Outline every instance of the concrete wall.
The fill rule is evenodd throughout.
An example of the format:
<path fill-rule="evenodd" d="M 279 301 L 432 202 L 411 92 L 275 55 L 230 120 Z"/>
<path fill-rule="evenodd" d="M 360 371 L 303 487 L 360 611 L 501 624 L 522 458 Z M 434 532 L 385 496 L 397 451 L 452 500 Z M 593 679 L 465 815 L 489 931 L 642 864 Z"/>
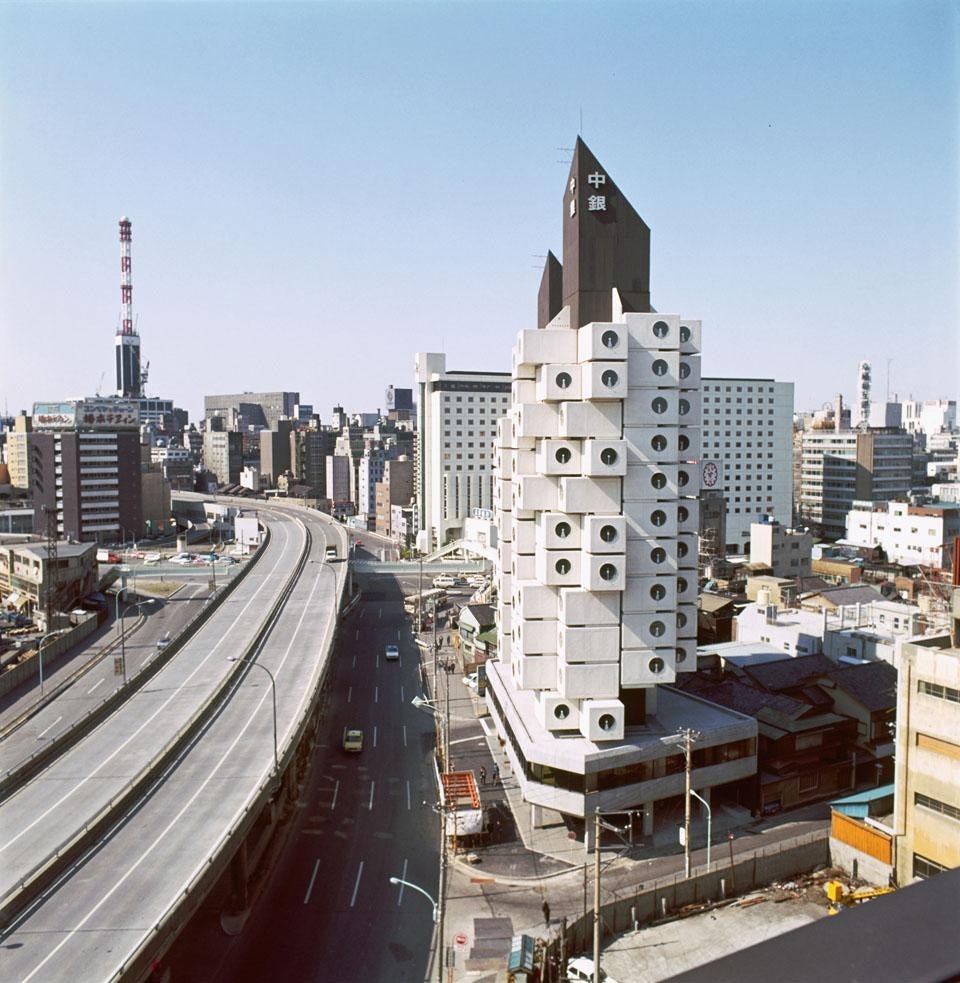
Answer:
<path fill-rule="evenodd" d="M 615 934 L 671 916 L 686 905 L 709 902 L 744 894 L 778 881 L 787 880 L 831 863 L 828 831 L 824 830 L 782 842 L 764 850 L 737 857 L 732 865 L 717 844 L 710 870 L 696 869 L 689 880 L 684 879 L 682 873 L 650 883 L 639 884 L 635 890 L 615 892 L 616 896 L 602 904 L 601 913 L 605 939 Z M 589 910 L 587 915 L 567 923 L 567 953 L 588 950 L 592 947 L 593 913 Z M 552 951 L 559 953 L 559 941 L 554 941 Z M 602 896 L 610 898 L 605 889 Z"/>
<path fill-rule="evenodd" d="M 43 646 L 44 671 L 45 675 L 54 668 L 62 655 L 97 629 L 97 616 L 92 612 L 78 625 Z M 0 695 L 5 695 L 30 678 L 39 678 L 39 664 L 36 649 L 24 660 L 0 675 Z"/>

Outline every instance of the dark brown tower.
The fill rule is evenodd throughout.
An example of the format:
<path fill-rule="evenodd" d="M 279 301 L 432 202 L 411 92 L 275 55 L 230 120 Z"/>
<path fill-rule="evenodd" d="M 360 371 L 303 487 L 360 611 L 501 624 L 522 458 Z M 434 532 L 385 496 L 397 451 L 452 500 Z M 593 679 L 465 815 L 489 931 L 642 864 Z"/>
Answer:
<path fill-rule="evenodd" d="M 561 264 L 552 252 L 548 250 L 538 295 L 537 327 L 542 329 L 559 313 L 563 305 L 562 300 L 562 284 L 563 270 Z"/>
<path fill-rule="evenodd" d="M 650 255 L 650 230 L 582 140 L 578 136 L 564 197 L 564 217 L 562 283 L 562 306 L 570 305 L 572 329 L 594 321 L 610 321 L 612 317 L 612 289 L 617 287 L 624 311 L 651 312 L 649 275 Z M 545 288 L 555 275 L 548 257 L 538 300 L 538 315 L 542 313 Z"/>

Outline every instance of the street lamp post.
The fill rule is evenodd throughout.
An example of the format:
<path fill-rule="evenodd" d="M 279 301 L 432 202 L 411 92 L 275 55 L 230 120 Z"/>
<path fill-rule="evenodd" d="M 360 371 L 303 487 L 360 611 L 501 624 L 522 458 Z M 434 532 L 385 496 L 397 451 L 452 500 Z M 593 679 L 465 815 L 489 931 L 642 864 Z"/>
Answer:
<path fill-rule="evenodd" d="M 690 793 L 700 801 L 706 809 L 707 813 L 707 850 L 706 859 L 708 871 L 709 871 L 711 859 L 712 820 L 712 811 L 708 802 L 698 793 L 691 788 Z"/>
<path fill-rule="evenodd" d="M 132 608 L 139 608 L 145 605 L 151 605 L 155 603 L 153 598 L 130 603 L 122 611 L 120 617 L 121 661 L 124 687 L 127 683 L 127 678 L 125 652 L 125 632 L 124 621 L 126 613 Z"/>
<path fill-rule="evenodd" d="M 231 656 L 228 661 L 241 663 L 259 668 L 267 674 L 270 680 L 271 685 L 273 716 L 273 739 L 274 771 L 275 779 L 279 781 L 278 745 L 277 738 L 277 714 L 276 691 L 276 683 L 274 675 L 265 666 L 258 662 L 237 657 Z"/>
<path fill-rule="evenodd" d="M 56 637 L 61 633 L 58 631 L 45 633 L 41 638 L 38 647 L 38 661 L 39 671 L 40 695 L 42 700 L 44 690 L 43 657 L 42 652 L 48 638 Z"/>

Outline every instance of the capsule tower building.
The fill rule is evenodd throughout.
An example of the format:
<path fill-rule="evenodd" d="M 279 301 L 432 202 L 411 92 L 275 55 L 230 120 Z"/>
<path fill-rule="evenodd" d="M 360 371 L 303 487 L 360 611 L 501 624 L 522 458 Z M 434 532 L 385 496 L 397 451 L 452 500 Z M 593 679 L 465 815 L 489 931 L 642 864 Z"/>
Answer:
<path fill-rule="evenodd" d="M 499 536 L 498 589 L 499 659 L 487 672 L 488 703 L 516 767 L 526 800 L 580 816 L 596 801 L 596 773 L 607 754 L 625 761 L 641 753 L 629 735 L 647 730 L 657 714 L 659 686 L 696 667 L 701 322 L 653 310 L 649 297 L 650 230 L 582 140 L 578 139 L 563 198 L 563 261 L 548 253 L 539 291 L 537 330 L 520 330 L 513 348 L 511 410 L 498 424 L 495 502 Z M 626 806 L 631 796 L 625 787 L 616 802 Z"/>
<path fill-rule="evenodd" d="M 122 217 L 119 221 L 121 289 L 121 317 L 115 340 L 116 356 L 116 395 L 123 398 L 138 398 L 142 395 L 141 374 L 140 339 L 134 327 L 132 308 L 132 263 L 131 258 L 132 224 L 128 217 Z"/>

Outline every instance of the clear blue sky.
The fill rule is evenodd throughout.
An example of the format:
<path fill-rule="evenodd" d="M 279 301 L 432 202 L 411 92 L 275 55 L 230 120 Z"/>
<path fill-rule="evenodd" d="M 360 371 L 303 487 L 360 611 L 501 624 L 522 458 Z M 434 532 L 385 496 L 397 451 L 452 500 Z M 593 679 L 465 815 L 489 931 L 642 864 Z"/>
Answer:
<path fill-rule="evenodd" d="M 561 249 L 561 204 L 568 159 L 582 113 L 584 138 L 652 229 L 652 291 L 655 308 L 703 319 L 704 375 L 756 375 L 796 382 L 797 408 L 816 407 L 839 391 L 852 398 L 857 360 L 871 358 L 881 397 L 889 364 L 892 390 L 907 398 L 956 398 L 958 386 L 958 11 L 956 2 L 670 2 L 626 3 L 2 4 L 0 16 L 0 408 L 15 412 L 37 400 L 87 395 L 114 386 L 113 336 L 119 316 L 118 217 L 133 220 L 134 309 L 150 374 L 149 393 L 172 398 L 197 418 L 206 392 L 295 389 L 327 419 L 334 402 L 354 411 L 383 407 L 386 384 L 411 385 L 414 351 L 447 351 L 450 368 L 506 371 L 516 330 L 533 327 L 542 254 Z"/>

